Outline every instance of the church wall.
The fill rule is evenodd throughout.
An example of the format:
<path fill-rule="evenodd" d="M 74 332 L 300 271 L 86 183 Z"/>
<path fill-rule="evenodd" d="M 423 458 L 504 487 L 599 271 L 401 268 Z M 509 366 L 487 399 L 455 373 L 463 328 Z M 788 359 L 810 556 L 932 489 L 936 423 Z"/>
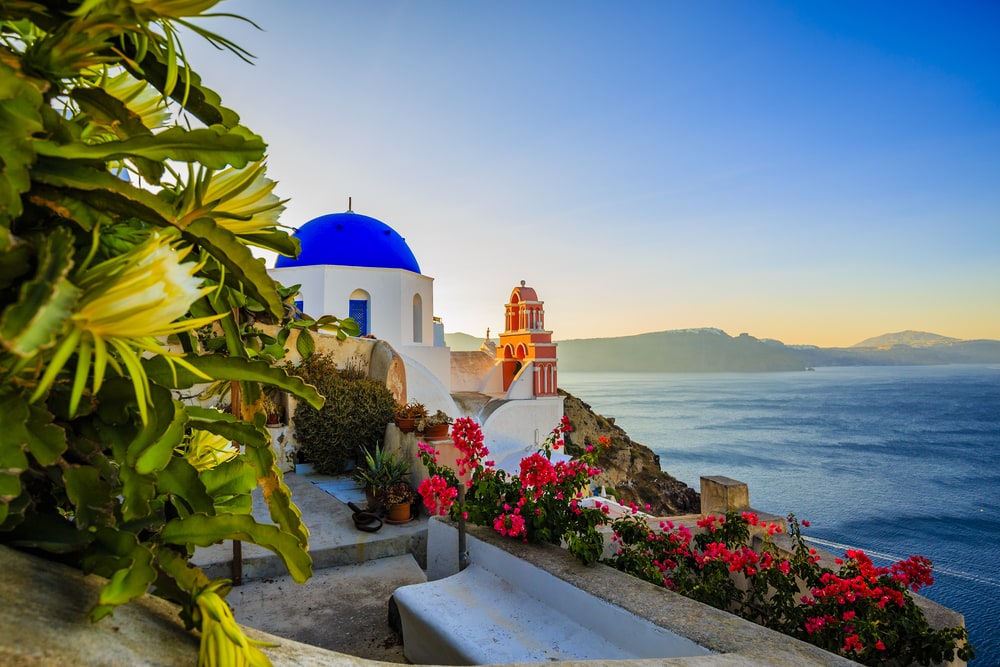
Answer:
<path fill-rule="evenodd" d="M 482 425 L 485 445 L 489 448 L 491 457 L 499 467 L 516 472 L 522 458 L 536 451 L 538 447 L 558 424 L 563 414 L 563 397 L 558 397 L 533 399 L 529 401 L 509 401 L 500 406 L 489 414 Z"/>
<path fill-rule="evenodd" d="M 433 279 L 429 277 L 412 273 L 399 271 L 401 278 L 399 289 L 399 313 L 400 331 L 398 343 L 402 345 L 413 344 L 428 346 L 433 346 L 435 338 L 433 315 Z M 420 294 L 422 307 L 421 330 L 421 343 L 414 343 L 413 328 L 413 294 Z"/>
<path fill-rule="evenodd" d="M 397 350 L 405 365 L 407 400 L 422 402 L 429 412 L 433 414 L 437 410 L 442 410 L 452 417 L 459 417 L 458 409 L 454 401 L 451 397 L 449 387 L 442 383 L 434 369 L 429 368 L 423 364 L 419 358 L 409 356 L 410 352 L 415 351 L 419 352 L 434 351 L 436 348 L 423 348 L 412 345 L 409 349 Z M 445 351 L 438 349 L 441 353 Z"/>
<path fill-rule="evenodd" d="M 527 363 L 521 369 L 516 377 L 515 377 L 507 391 L 506 398 L 511 399 L 530 399 L 535 397 L 534 382 L 534 363 Z"/>
<path fill-rule="evenodd" d="M 272 277 L 286 287 L 301 284 L 300 293 L 295 299 L 303 302 L 302 307 L 304 312 L 313 317 L 319 317 L 325 314 L 333 314 L 346 317 L 346 307 L 343 313 L 327 313 L 323 298 L 324 290 L 323 286 L 324 278 L 321 271 L 317 271 L 315 267 L 289 267 L 287 268 L 274 268 L 267 270 Z"/>
<path fill-rule="evenodd" d="M 493 354 L 481 350 L 477 351 L 451 351 L 451 392 L 483 392 L 485 382 L 496 365 L 496 361 Z"/>

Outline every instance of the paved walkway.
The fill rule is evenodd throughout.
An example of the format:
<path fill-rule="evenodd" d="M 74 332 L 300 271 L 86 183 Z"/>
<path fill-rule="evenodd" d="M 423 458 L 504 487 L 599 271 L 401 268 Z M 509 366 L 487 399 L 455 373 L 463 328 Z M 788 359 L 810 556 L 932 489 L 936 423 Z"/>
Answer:
<path fill-rule="evenodd" d="M 310 531 L 310 553 L 313 559 L 314 576 L 303 585 L 294 584 L 278 558 L 269 551 L 251 544 L 242 544 L 244 585 L 233 589 L 228 598 L 240 623 L 279 636 L 358 657 L 404 663 L 401 639 L 388 625 L 388 599 L 397 587 L 427 581 L 421 566 L 426 556 L 427 515 L 423 515 L 405 525 L 385 525 L 374 534 L 357 530 L 345 501 L 356 500 L 358 492 L 348 479 L 314 475 L 305 469 L 299 474 L 285 474 L 285 479 Z M 231 577 L 232 542 L 197 550 L 192 561 L 213 577 Z M 258 521 L 270 522 L 265 503 L 255 495 L 254 514 Z"/>

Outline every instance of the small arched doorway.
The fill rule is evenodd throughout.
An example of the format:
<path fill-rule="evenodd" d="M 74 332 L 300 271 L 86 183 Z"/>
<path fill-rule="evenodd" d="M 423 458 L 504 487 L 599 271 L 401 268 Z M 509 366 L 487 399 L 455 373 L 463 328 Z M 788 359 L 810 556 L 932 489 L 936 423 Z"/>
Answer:
<path fill-rule="evenodd" d="M 358 325 L 360 331 L 360 335 L 366 335 L 371 333 L 370 324 L 370 294 L 364 290 L 356 289 L 351 293 L 349 303 L 349 315 Z"/>

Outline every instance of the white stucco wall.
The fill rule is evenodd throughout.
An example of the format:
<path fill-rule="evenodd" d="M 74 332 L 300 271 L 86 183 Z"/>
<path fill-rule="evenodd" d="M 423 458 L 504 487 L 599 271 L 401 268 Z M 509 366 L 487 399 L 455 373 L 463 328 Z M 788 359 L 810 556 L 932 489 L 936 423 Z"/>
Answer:
<path fill-rule="evenodd" d="M 530 362 L 525 364 L 515 377 L 507 391 L 506 398 L 511 399 L 531 399 L 534 395 L 534 363 Z"/>
<path fill-rule="evenodd" d="M 420 330 L 421 346 L 433 347 L 434 338 L 433 301 L 433 278 L 399 269 L 333 266 L 269 268 L 271 276 L 285 285 L 301 284 L 300 293 L 304 311 L 315 318 L 328 313 L 342 318 L 349 316 L 349 301 L 354 290 L 363 290 L 369 294 L 369 331 L 375 336 L 390 343 L 395 348 L 414 344 L 413 297 L 420 294 L 421 305 Z"/>
<path fill-rule="evenodd" d="M 484 441 L 497 467 L 512 472 L 518 472 L 521 458 L 536 451 L 538 446 L 558 424 L 563 414 L 563 397 L 547 397 L 530 400 L 521 400 L 504 402 L 488 413 L 482 426 Z"/>
<path fill-rule="evenodd" d="M 406 375 L 407 401 L 417 401 L 424 404 L 430 414 L 438 410 L 442 410 L 454 418 L 461 416 L 448 388 L 433 371 L 422 364 L 417 360 L 397 350 L 404 363 Z M 443 349 L 447 358 L 447 348 Z"/>

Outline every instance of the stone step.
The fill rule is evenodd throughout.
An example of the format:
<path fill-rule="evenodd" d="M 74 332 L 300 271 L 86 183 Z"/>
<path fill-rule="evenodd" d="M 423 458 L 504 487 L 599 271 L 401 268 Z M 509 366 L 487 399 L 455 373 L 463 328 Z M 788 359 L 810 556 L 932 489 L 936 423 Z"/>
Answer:
<path fill-rule="evenodd" d="M 426 562 L 427 516 L 421 516 L 404 525 L 384 524 L 378 532 L 368 533 L 357 529 L 352 518 L 353 512 L 346 504 L 318 486 L 328 483 L 331 478 L 314 475 L 285 474 L 285 481 L 291 490 L 293 500 L 300 509 L 310 533 L 309 553 L 312 557 L 314 572 L 326 569 L 394 556 L 413 554 L 419 564 Z M 287 571 L 279 558 L 270 551 L 256 545 L 242 543 L 243 581 L 249 581 L 286 575 Z M 212 578 L 232 578 L 233 546 L 231 540 L 196 550 L 191 561 Z M 255 494 L 253 514 L 260 523 L 271 523 L 267 508 L 258 490 Z"/>

